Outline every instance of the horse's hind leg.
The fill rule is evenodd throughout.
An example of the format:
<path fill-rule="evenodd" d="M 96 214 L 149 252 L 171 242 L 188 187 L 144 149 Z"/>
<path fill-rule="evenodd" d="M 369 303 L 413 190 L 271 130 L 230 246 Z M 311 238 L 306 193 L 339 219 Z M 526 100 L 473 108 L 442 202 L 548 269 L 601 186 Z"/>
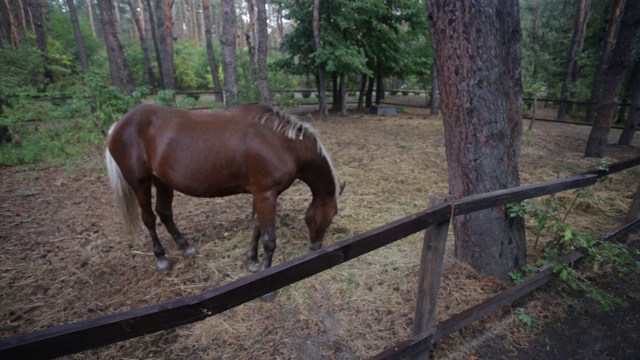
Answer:
<path fill-rule="evenodd" d="M 261 194 L 254 194 L 253 201 L 253 206 L 254 212 L 257 217 L 257 221 L 259 232 L 254 228 L 254 237 L 258 236 L 262 243 L 263 247 L 262 265 L 260 266 L 260 270 L 264 270 L 270 268 L 272 263 L 272 258 L 276 248 L 275 223 L 276 200 L 277 196 L 273 191 Z M 269 302 L 275 300 L 275 292 L 262 295 L 261 300 Z"/>
<path fill-rule="evenodd" d="M 177 227 L 173 219 L 172 205 L 173 195 L 173 189 L 168 186 L 155 177 L 154 176 L 153 181 L 156 191 L 157 198 L 155 210 L 160 219 L 176 243 L 182 251 L 184 256 L 190 258 L 194 258 L 197 253 L 193 247 L 189 245 L 187 241 Z"/>
<path fill-rule="evenodd" d="M 142 187 L 135 190 L 136 198 L 141 210 L 141 214 L 142 220 L 150 235 L 152 242 L 154 254 L 157 260 L 157 269 L 162 272 L 170 270 L 171 265 L 166 257 L 164 249 L 160 242 L 157 234 L 155 225 L 156 217 L 153 212 L 151 202 L 151 182 L 147 182 Z"/>

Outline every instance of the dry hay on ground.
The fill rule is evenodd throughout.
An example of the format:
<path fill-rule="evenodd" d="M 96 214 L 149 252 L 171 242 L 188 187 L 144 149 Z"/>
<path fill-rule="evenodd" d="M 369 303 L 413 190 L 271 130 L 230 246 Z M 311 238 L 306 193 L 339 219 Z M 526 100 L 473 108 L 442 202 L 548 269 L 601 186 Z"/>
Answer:
<path fill-rule="evenodd" d="M 3 291 L 0 300 L 0 337 L 5 337 L 195 294 L 248 275 L 243 263 L 245 246 L 249 236 L 250 196 L 238 196 L 221 199 L 196 199 L 177 195 L 174 206 L 177 223 L 200 254 L 194 262 L 182 258 L 164 229 L 159 232 L 175 268 L 167 275 L 157 274 L 149 240 L 133 244 L 125 234 L 111 197 L 101 159 L 102 149 L 97 149 L 73 168 L 30 166 L 1 169 L 0 210 L 2 229 L 0 236 L 0 281 Z M 69 358 L 84 358 L 89 354 L 98 359 L 124 358 L 257 359 L 365 359 L 408 337 L 412 321 L 422 237 L 418 234 L 281 290 L 275 303 L 254 301 L 198 323 L 97 349 Z M 328 232 L 326 243 L 331 244 L 427 208 L 429 195 L 448 192 L 442 119 L 408 107 L 394 118 L 353 113 L 346 117 L 332 116 L 325 123 L 316 119 L 316 114 L 300 113 L 300 117 L 317 127 L 342 179 L 348 183 L 339 205 L 340 210 Z M 532 133 L 524 133 L 520 166 L 523 185 L 550 180 L 587 167 L 594 161 L 581 158 L 589 127 L 537 122 Z M 592 188 L 601 201 L 581 203 L 566 221 L 598 236 L 615 227 L 628 209 L 637 184 L 636 171 L 625 171 Z M 437 314 L 439 322 L 510 286 L 478 274 L 451 257 L 451 234 Z M 510 306 L 437 344 L 435 358 L 460 358 L 472 353 L 488 334 L 508 334 L 514 345 L 522 344 L 531 335 L 513 313 Z M 277 222 L 278 248 L 273 260 L 277 265 L 307 252 L 307 234 L 302 216 L 311 197 L 305 184 L 297 183 L 279 199 Z M 550 298 L 538 292 L 512 306 L 523 307 L 537 322 L 556 315 L 562 310 L 551 310 Z M 638 156 L 637 147 L 609 147 L 607 160 L 611 162 Z M 539 257 L 531 245 L 533 231 L 529 231 L 529 256 L 532 261 Z M 572 201 L 572 191 L 557 195 Z"/>

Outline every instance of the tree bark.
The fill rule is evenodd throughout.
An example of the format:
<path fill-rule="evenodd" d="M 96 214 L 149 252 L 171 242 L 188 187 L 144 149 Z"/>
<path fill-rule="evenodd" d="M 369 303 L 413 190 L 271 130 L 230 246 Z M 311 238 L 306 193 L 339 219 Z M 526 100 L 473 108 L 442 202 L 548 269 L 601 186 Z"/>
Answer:
<path fill-rule="evenodd" d="M 323 61 L 316 61 L 318 68 L 318 76 L 317 74 L 318 86 L 319 109 L 322 118 L 325 119 L 328 117 L 328 108 L 326 96 L 326 63 Z M 320 24 L 320 0 L 314 0 L 313 5 L 313 28 L 315 45 L 317 54 L 322 50 L 322 46 L 319 22 Z"/>
<path fill-rule="evenodd" d="M 621 16 L 621 12 L 626 0 L 615 0 L 614 3 L 607 30 L 607 35 L 603 44 L 603 48 L 595 75 L 592 88 L 590 100 L 585 121 L 591 125 L 595 120 L 597 102 L 600 96 L 601 91 L 601 87 L 605 69 L 610 58 L 611 50 L 618 32 Z"/>
<path fill-rule="evenodd" d="M 261 102 L 264 104 L 271 105 L 271 99 L 268 84 L 267 57 L 268 57 L 268 29 L 266 7 L 265 0 L 257 0 L 258 41 L 258 56 L 257 60 L 258 64 L 258 79 L 261 96 Z"/>
<path fill-rule="evenodd" d="M 224 104 L 228 107 L 234 103 L 238 93 L 237 82 L 236 46 L 236 16 L 234 0 L 221 0 L 222 14 L 223 18 L 222 33 L 220 40 L 222 47 L 222 61 L 224 76 Z"/>
<path fill-rule="evenodd" d="M 208 61 L 211 72 L 212 77 L 214 86 L 215 97 L 217 101 L 223 101 L 222 87 L 220 81 L 218 73 L 218 66 L 216 61 L 212 43 L 212 28 L 211 19 L 210 0 L 202 0 L 202 5 L 205 28 L 205 41 L 208 57 Z"/>
<path fill-rule="evenodd" d="M 123 49 L 116 33 L 113 11 L 113 4 L 111 0 L 98 0 L 99 17 L 102 28 L 106 46 L 112 84 L 123 93 L 131 94 L 135 87 L 131 74 L 124 55 Z"/>
<path fill-rule="evenodd" d="M 175 90 L 175 71 L 173 59 L 172 19 L 171 14 L 171 9 L 173 5 L 173 0 L 156 0 L 154 12 L 154 21 L 156 29 L 157 51 L 161 80 L 161 85 L 164 90 Z"/>
<path fill-rule="evenodd" d="M 434 62 L 432 69 L 432 77 L 431 100 L 431 115 L 437 115 L 439 112 L 440 99 L 439 96 L 439 89 L 438 74 L 437 69 Z"/>
<path fill-rule="evenodd" d="M 128 0 L 128 4 L 133 17 L 134 23 L 137 29 L 139 39 L 143 53 L 147 75 L 150 87 L 154 87 L 156 82 L 154 73 L 153 72 L 153 68 L 149 46 L 147 39 L 145 35 L 146 33 L 140 17 L 133 3 L 133 0 Z M 71 1 L 73 0 L 66 0 Z"/>
<path fill-rule="evenodd" d="M 583 43 L 586 30 L 586 26 L 591 0 L 579 0 L 575 16 L 574 31 L 566 64 L 564 77 L 561 88 L 559 107 L 557 115 L 557 121 L 566 121 L 567 109 L 568 109 L 567 94 L 569 87 L 574 79 L 574 73 L 576 69 L 577 63 L 576 59 L 580 52 Z"/>
<path fill-rule="evenodd" d="M 619 29 L 611 59 L 604 73 L 604 82 L 601 94 L 597 103 L 596 112 L 596 117 L 587 142 L 585 154 L 586 157 L 595 157 L 600 158 L 604 156 L 606 146 L 610 128 L 612 124 L 617 102 L 618 96 L 624 80 L 624 76 L 631 63 L 633 49 L 638 29 L 640 26 L 640 1 L 630 1 L 626 2 Z"/>
<path fill-rule="evenodd" d="M 442 0 L 428 1 L 428 19 L 435 49 L 437 74 L 446 81 L 440 83 L 441 94 L 450 190 L 453 199 L 496 190 L 519 186 L 518 164 L 522 131 L 522 86 L 520 74 L 520 54 L 521 38 L 518 2 L 509 0 L 481 0 L 471 3 Z M 477 270 L 500 279 L 509 279 L 508 273 L 525 265 L 525 239 L 523 218 L 509 218 L 504 205 L 491 209 L 454 218 L 455 254 L 458 259 L 469 264 Z"/>
<path fill-rule="evenodd" d="M 635 60 L 633 67 L 634 68 L 633 75 L 629 80 L 631 91 L 629 112 L 627 115 L 627 119 L 623 130 L 618 141 L 618 144 L 623 145 L 631 145 L 634 136 L 639 122 L 640 122 L 640 58 Z"/>
<path fill-rule="evenodd" d="M 73 29 L 74 35 L 78 49 L 78 53 L 81 64 L 83 74 L 87 74 L 89 69 L 88 66 L 88 62 L 83 38 L 81 32 L 78 19 L 74 1 L 72 0 L 66 0 Z"/>
<path fill-rule="evenodd" d="M 250 73 L 254 82 L 258 82 L 258 72 L 256 64 L 256 51 L 257 45 L 259 41 L 256 29 L 256 8 L 254 4 L 254 0 L 247 0 L 247 9 L 249 16 L 249 23 L 245 32 L 245 36 L 248 50 L 249 62 Z"/>
<path fill-rule="evenodd" d="M 96 32 L 93 14 L 93 11 L 92 0 L 87 0 L 87 10 L 89 18 L 90 24 L 91 29 L 94 37 L 97 37 Z"/>

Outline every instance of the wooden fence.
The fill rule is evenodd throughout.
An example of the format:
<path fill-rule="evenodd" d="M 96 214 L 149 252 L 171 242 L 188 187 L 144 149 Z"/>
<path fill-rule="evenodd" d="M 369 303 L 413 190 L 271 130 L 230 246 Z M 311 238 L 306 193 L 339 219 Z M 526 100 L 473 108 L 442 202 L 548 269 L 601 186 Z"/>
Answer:
<path fill-rule="evenodd" d="M 600 170 L 582 173 L 567 178 L 486 193 L 448 201 L 292 260 L 197 295 L 72 323 L 0 340 L 0 359 L 35 359 L 52 358 L 75 353 L 199 321 L 242 304 L 348 261 L 430 227 L 445 224 L 453 217 L 549 194 L 592 185 L 601 177 L 640 165 L 640 157 L 609 165 L 608 171 Z M 417 354 L 427 349 L 432 341 L 443 338 L 507 303 L 542 285 L 552 277 L 552 270 L 548 269 L 521 284 L 424 331 L 378 355 L 376 359 L 394 359 Z M 572 254 L 568 261 L 578 258 L 580 254 Z M 637 220 L 625 228 L 637 225 Z M 421 264 L 422 268 L 430 264 Z"/>

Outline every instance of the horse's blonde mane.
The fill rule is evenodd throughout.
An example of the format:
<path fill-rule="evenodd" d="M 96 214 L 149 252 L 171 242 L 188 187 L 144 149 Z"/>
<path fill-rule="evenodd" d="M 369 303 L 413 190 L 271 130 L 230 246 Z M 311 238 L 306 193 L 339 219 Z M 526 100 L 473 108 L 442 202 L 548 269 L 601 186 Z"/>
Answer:
<path fill-rule="evenodd" d="M 301 121 L 295 116 L 284 111 L 272 107 L 266 106 L 266 110 L 257 117 L 256 121 L 264 125 L 269 118 L 273 118 L 273 131 L 284 133 L 287 138 L 294 140 L 302 140 L 306 136 L 315 142 L 319 153 L 326 159 L 330 168 L 335 184 L 335 197 L 337 198 L 340 193 L 340 186 L 338 181 L 337 174 L 330 157 L 320 140 L 317 130 L 311 124 Z"/>

